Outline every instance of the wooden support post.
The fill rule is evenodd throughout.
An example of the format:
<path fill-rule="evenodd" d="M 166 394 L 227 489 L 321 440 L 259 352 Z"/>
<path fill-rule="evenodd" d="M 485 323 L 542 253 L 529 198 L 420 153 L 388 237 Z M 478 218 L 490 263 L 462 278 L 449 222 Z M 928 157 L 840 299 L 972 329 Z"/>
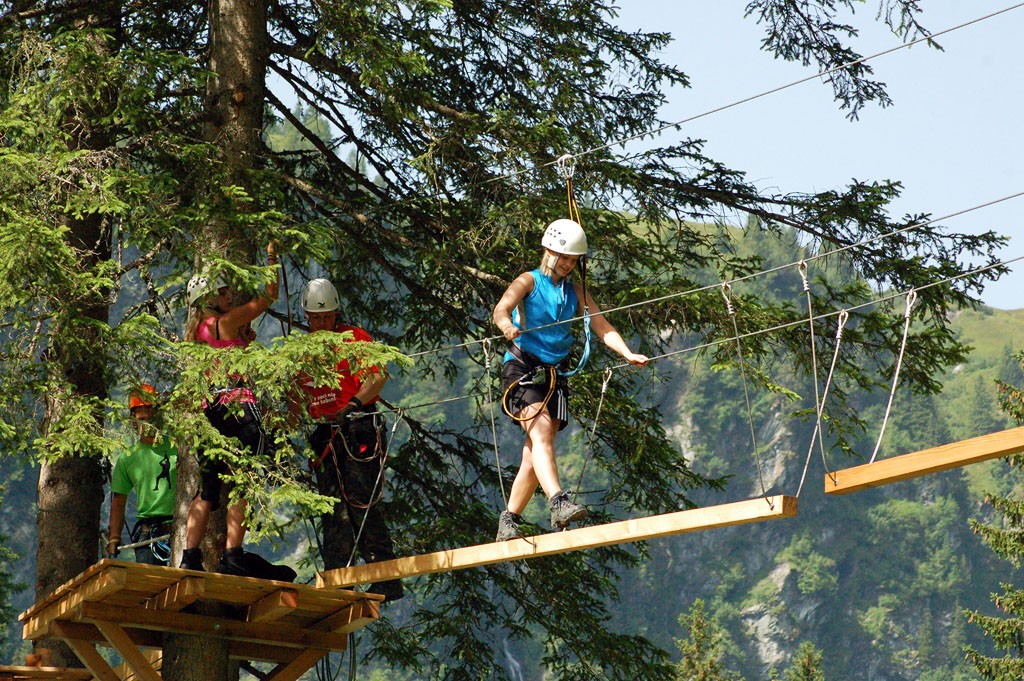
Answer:
<path fill-rule="evenodd" d="M 150 662 L 121 627 L 111 622 L 96 621 L 96 625 L 110 644 L 118 651 L 124 660 L 134 671 L 138 678 L 144 681 L 161 681 L 161 677 L 152 666 Z"/>
<path fill-rule="evenodd" d="M 907 454 L 837 471 L 826 475 L 824 480 L 826 493 L 840 495 L 859 491 L 971 464 L 1024 452 L 1024 426 L 1022 426 Z"/>
<path fill-rule="evenodd" d="M 143 677 L 137 675 L 133 668 L 126 662 L 121 662 L 123 663 L 114 668 L 115 673 L 124 681 L 140 681 Z M 147 650 L 142 653 L 149 662 L 153 669 L 159 672 L 162 667 L 162 649 Z"/>
<path fill-rule="evenodd" d="M 794 497 L 778 495 L 714 506 L 622 521 L 507 541 L 467 547 L 332 570 L 318 574 L 317 587 L 341 587 L 487 565 L 512 560 L 532 558 L 626 542 L 633 542 L 701 530 L 725 527 L 796 515 L 798 500 Z"/>
<path fill-rule="evenodd" d="M 92 642 L 73 639 L 65 639 L 68 644 L 79 658 L 85 665 L 98 681 L 121 681 L 113 670 L 106 661 L 99 653 Z"/>
<path fill-rule="evenodd" d="M 304 651 L 293 661 L 279 665 L 274 669 L 265 677 L 265 681 L 295 681 L 327 654 L 328 650 L 311 648 Z"/>

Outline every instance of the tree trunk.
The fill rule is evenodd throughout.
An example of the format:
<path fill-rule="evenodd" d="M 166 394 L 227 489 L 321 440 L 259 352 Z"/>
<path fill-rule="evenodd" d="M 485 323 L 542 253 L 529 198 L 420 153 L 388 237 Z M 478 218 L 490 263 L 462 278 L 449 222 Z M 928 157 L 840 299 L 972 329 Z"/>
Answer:
<path fill-rule="evenodd" d="M 103 498 L 103 478 L 100 453 L 78 447 L 76 455 L 41 464 L 38 485 L 37 531 L 38 535 L 36 592 L 37 598 L 49 593 L 93 564 L 98 556 L 100 511 Z M 73 333 L 80 342 L 81 334 L 98 336 L 97 327 L 108 323 L 109 309 L 105 291 L 94 291 L 61 317 L 76 326 L 70 329 L 56 322 L 50 349 L 51 371 L 68 381 L 71 395 L 54 394 L 49 396 L 43 427 L 48 432 L 71 400 L 83 398 L 106 399 L 107 391 L 102 354 L 95 352 L 96 343 L 64 343 L 61 339 Z M 64 221 L 69 230 L 69 239 L 79 255 L 79 265 L 84 271 L 94 270 L 111 258 L 111 232 L 108 220 L 102 215 L 94 214 L 76 218 L 69 216 Z M 72 134 L 72 150 L 104 150 L 111 144 L 111 133 L 100 124 L 114 97 L 98 98 L 96 109 L 70 109 L 65 122 Z M 116 2 L 97 2 L 86 17 L 75 20 L 74 28 L 89 30 L 100 28 L 113 32 L 114 40 L 97 39 L 93 42 L 97 55 L 106 56 L 117 50 L 120 12 Z M 55 639 L 44 639 L 34 643 L 35 649 L 49 649 L 50 663 L 56 666 L 83 666 L 67 644 Z M 104 414 L 95 413 L 96 427 L 101 430 Z M 82 321 L 92 321 L 95 325 L 83 326 Z"/>
<path fill-rule="evenodd" d="M 207 84 L 205 139 L 219 149 L 226 183 L 250 190 L 250 175 L 260 151 L 265 97 L 265 79 L 269 55 L 266 0 L 211 0 L 209 7 L 209 69 L 213 74 Z M 163 677 L 167 681 L 229 681 L 238 677 L 238 666 L 229 662 L 227 644 L 220 640 L 168 634 L 165 638 Z M 251 262 L 255 254 L 254 245 L 235 229 L 231 220 L 210 220 L 207 234 L 196 234 L 197 242 L 212 250 L 219 251 L 235 262 Z M 183 528 L 188 501 L 198 488 L 198 472 L 193 457 L 179 457 L 179 500 L 176 511 L 177 524 Z M 216 564 L 216 552 L 211 555 L 211 546 L 221 551 L 224 545 L 216 539 L 224 532 L 223 512 L 212 515 L 203 545 L 209 568 Z M 245 205 L 224 206 L 224 215 L 247 210 Z M 211 186 L 211 198 L 223 195 L 218 186 Z"/>

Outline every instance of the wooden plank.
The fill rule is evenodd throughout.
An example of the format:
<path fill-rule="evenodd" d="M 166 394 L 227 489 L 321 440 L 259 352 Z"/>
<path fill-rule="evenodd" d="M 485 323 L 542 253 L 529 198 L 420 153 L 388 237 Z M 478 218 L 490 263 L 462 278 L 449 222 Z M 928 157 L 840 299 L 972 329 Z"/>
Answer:
<path fill-rule="evenodd" d="M 252 622 L 262 622 L 273 621 L 295 611 L 298 606 L 298 592 L 294 589 L 279 589 L 261 599 L 249 607 L 246 620 Z"/>
<path fill-rule="evenodd" d="M 295 681 L 326 655 L 329 654 L 327 650 L 311 648 L 302 652 L 297 658 L 286 664 L 280 665 L 274 669 L 265 677 L 266 681 Z"/>
<path fill-rule="evenodd" d="M 41 667 L 13 665 L 9 666 L 0 666 L 0 681 L 16 681 L 49 679 L 53 681 L 92 681 L 93 675 L 89 670 L 80 668 L 50 667 Z"/>
<path fill-rule="evenodd" d="M 121 607 L 95 603 L 82 603 L 77 610 L 75 619 L 88 622 L 98 622 L 103 621 L 116 622 L 126 628 L 140 628 L 188 635 L 205 636 L 258 643 L 264 642 L 293 647 L 319 647 L 331 650 L 343 650 L 346 644 L 346 635 L 285 626 L 280 623 L 267 623 L 245 622 L 224 618 L 184 613 L 172 613 L 140 609 L 125 609 Z"/>
<path fill-rule="evenodd" d="M 40 599 L 31 607 L 19 615 L 19 621 L 25 621 L 49 605 L 55 602 L 67 593 L 74 590 L 81 584 L 89 580 L 98 573 L 103 571 L 114 562 L 108 559 L 104 559 L 91 566 L 74 578 L 66 582 Z"/>
<path fill-rule="evenodd" d="M 229 659 L 237 660 L 282 663 L 290 662 L 301 654 L 302 649 L 298 648 L 272 645 L 266 642 L 254 643 L 239 641 L 228 641 Z"/>
<path fill-rule="evenodd" d="M 155 596 L 146 601 L 144 607 L 149 609 L 178 612 L 197 600 L 201 599 L 205 593 L 205 582 L 201 577 L 187 576 L 171 585 Z"/>
<path fill-rule="evenodd" d="M 42 637 L 50 623 L 56 619 L 65 618 L 67 614 L 81 603 L 101 600 L 124 588 L 128 580 L 128 573 L 126 569 L 114 566 L 93 574 L 89 579 L 80 584 L 73 590 L 67 589 L 63 597 L 55 601 L 49 601 L 47 606 L 33 613 L 31 609 L 22 614 L 23 628 L 23 639 L 29 640 Z"/>
<path fill-rule="evenodd" d="M 137 677 L 143 681 L 161 681 L 161 677 L 143 654 L 121 627 L 111 622 L 97 622 L 96 625 L 110 644 L 119 652 L 124 660 L 134 671 Z"/>
<path fill-rule="evenodd" d="M 68 644 L 86 667 L 98 681 L 122 681 L 105 660 L 98 652 L 92 642 L 73 639 L 65 639 Z"/>
<path fill-rule="evenodd" d="M 63 621 L 58 620 L 51 624 L 49 636 L 64 639 L 73 639 L 96 642 L 106 645 L 107 640 L 95 625 L 83 623 Z M 161 648 L 163 644 L 160 632 L 140 630 L 125 631 L 138 647 Z"/>
<path fill-rule="evenodd" d="M 347 586 L 480 566 L 507 561 L 532 558 L 628 542 L 632 542 L 695 531 L 731 526 L 796 515 L 798 500 L 794 497 L 778 495 L 714 506 L 628 520 L 508 541 L 461 548 L 332 570 L 318 574 L 317 587 Z"/>
<path fill-rule="evenodd" d="M 943 445 L 842 470 L 825 475 L 825 493 L 840 495 L 859 491 L 1010 455 L 1024 451 L 1024 426 Z"/>
<path fill-rule="evenodd" d="M 379 617 L 380 602 L 376 600 L 368 599 L 362 602 L 349 604 L 339 611 L 310 626 L 310 629 L 340 633 L 349 633 L 369 624 Z"/>

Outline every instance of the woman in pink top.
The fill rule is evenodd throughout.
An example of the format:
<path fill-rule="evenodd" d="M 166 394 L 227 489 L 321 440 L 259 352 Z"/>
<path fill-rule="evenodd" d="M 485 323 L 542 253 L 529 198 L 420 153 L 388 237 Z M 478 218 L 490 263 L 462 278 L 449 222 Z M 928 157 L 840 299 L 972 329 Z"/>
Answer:
<path fill-rule="evenodd" d="M 222 280 L 196 275 L 189 283 L 187 292 L 190 309 L 185 331 L 185 340 L 205 343 L 215 348 L 228 349 L 247 346 L 253 338 L 251 322 L 265 312 L 278 295 L 280 276 L 280 270 L 275 281 L 267 285 L 265 292 L 240 305 L 234 306 L 234 292 Z M 254 455 L 262 455 L 267 449 L 268 439 L 262 427 L 259 411 L 251 389 L 240 385 L 213 386 L 210 400 L 204 404 L 204 413 L 214 428 L 224 436 L 235 438 Z M 222 485 L 220 475 L 229 471 L 225 461 L 200 458 L 201 480 L 200 489 L 190 504 L 187 521 L 185 545 L 180 566 L 186 569 L 203 570 L 200 542 L 207 527 L 210 513 L 218 508 Z M 242 543 L 245 533 L 244 519 L 245 502 L 228 506 L 226 547 L 217 572 L 232 574 L 247 574 L 244 565 Z M 268 263 L 273 266 L 277 261 L 272 242 L 267 248 Z M 241 406 L 233 410 L 228 407 L 235 403 Z"/>

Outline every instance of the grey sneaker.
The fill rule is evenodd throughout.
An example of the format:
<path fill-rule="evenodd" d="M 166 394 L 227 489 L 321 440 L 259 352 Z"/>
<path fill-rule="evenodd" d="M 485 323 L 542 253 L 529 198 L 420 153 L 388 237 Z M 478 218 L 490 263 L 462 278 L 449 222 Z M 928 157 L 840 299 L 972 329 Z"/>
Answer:
<path fill-rule="evenodd" d="M 551 525 L 553 529 L 561 530 L 567 528 L 570 523 L 585 519 L 589 514 L 588 509 L 584 506 L 576 503 L 572 501 L 568 492 L 564 490 L 554 495 L 549 501 L 551 513 Z"/>
<path fill-rule="evenodd" d="M 519 525 L 522 521 L 522 516 L 506 510 L 501 512 L 499 519 L 499 525 L 495 541 L 505 541 L 525 536 L 519 531 Z"/>

